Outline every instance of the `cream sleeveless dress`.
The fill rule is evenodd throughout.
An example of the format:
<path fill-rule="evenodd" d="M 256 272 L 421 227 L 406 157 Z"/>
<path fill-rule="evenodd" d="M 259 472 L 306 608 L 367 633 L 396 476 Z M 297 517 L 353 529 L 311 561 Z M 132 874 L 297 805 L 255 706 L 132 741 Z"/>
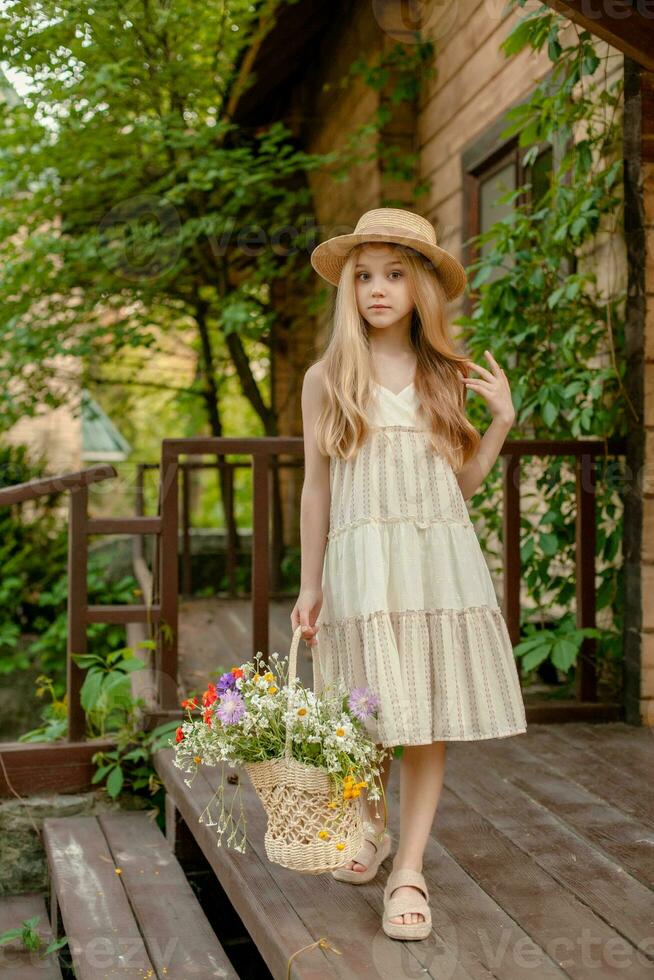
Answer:
<path fill-rule="evenodd" d="M 417 417 L 418 397 L 413 382 L 397 394 L 375 383 L 372 408 L 375 427 L 352 459 L 330 458 L 330 524 L 322 574 L 323 604 L 315 624 L 320 626 L 313 652 L 313 681 L 316 694 L 341 676 L 349 690 L 368 685 L 380 699 L 377 719 L 370 717 L 362 724 L 377 742 L 387 746 L 429 743 L 438 740 L 470 740 L 509 736 L 526 731 L 525 711 L 512 645 L 483 553 L 450 462 L 432 449 L 422 421 Z"/>

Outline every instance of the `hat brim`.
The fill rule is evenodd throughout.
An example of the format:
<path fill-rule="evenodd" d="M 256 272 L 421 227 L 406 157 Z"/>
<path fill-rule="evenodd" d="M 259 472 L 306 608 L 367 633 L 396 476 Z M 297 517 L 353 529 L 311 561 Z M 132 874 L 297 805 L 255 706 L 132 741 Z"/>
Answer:
<path fill-rule="evenodd" d="M 452 300 L 462 293 L 467 282 L 467 277 L 464 267 L 451 253 L 441 247 L 417 240 L 415 237 L 398 234 L 360 232 L 336 236 L 318 245 L 311 254 L 310 261 L 315 271 L 323 278 L 335 286 L 339 284 L 341 272 L 349 252 L 354 245 L 369 242 L 382 242 L 406 245 L 425 256 L 431 261 L 442 284 L 448 300 Z"/>

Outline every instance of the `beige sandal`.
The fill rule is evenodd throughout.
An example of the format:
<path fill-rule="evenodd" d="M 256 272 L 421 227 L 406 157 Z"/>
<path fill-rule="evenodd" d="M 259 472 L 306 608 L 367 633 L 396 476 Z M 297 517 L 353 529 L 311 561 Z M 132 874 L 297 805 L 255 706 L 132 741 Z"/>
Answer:
<path fill-rule="evenodd" d="M 428 938 L 432 928 L 432 922 L 428 891 L 423 874 L 413 869 L 399 868 L 389 874 L 384 891 L 383 930 L 389 937 L 405 940 Z M 407 913 L 418 913 L 424 915 L 424 920 L 417 923 L 396 923 L 389 920 Z M 403 894 L 392 899 L 392 893 L 401 886 L 413 886 L 421 890 L 424 896 Z"/>
<path fill-rule="evenodd" d="M 385 829 L 378 833 L 370 822 L 366 821 L 363 826 L 363 839 L 373 844 L 376 851 L 369 865 L 362 871 L 358 871 L 344 867 L 336 869 L 331 872 L 332 876 L 338 880 L 357 884 L 369 882 L 374 878 L 381 864 L 390 853 L 392 841 L 389 831 Z"/>

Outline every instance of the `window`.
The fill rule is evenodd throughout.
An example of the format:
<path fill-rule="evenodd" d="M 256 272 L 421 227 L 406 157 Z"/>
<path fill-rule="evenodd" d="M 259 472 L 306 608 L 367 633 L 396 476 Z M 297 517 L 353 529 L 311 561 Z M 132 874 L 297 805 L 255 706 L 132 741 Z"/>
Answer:
<path fill-rule="evenodd" d="M 499 202 L 502 196 L 528 182 L 532 186 L 514 202 L 536 208 L 549 186 L 551 174 L 563 155 L 564 147 L 558 139 L 553 146 L 546 142 L 540 144 L 535 158 L 525 167 L 521 164 L 527 148 L 518 146 L 518 134 L 503 140 L 501 134 L 510 122 L 505 112 L 479 137 L 465 148 L 461 156 L 463 188 L 463 207 L 462 236 L 465 241 L 487 230 L 496 222 L 507 216 L 515 205 L 509 202 Z M 463 261 L 467 266 L 492 250 L 492 242 L 487 242 L 480 247 L 464 246 Z M 464 311 L 469 315 L 474 304 L 474 297 L 464 296 Z M 499 267 L 491 275 L 491 280 L 505 273 Z M 504 265 L 511 264 L 512 256 L 505 256 Z"/>
<path fill-rule="evenodd" d="M 526 168 L 521 165 L 526 149 L 518 147 L 517 135 L 472 169 L 466 170 L 464 178 L 464 199 L 466 212 L 464 216 L 465 240 L 488 230 L 493 224 L 509 215 L 514 208 L 514 202 L 500 200 L 509 192 L 526 183 L 531 184 L 524 195 L 520 195 L 515 202 L 536 208 L 549 186 L 553 163 L 554 149 L 549 143 L 542 144 L 536 157 Z M 491 251 L 493 246 L 492 240 L 484 243 L 473 253 L 469 246 L 465 259 L 468 264 Z M 503 274 L 499 267 L 491 276 L 491 280 Z M 507 256 L 505 262 L 510 264 L 511 257 Z"/>

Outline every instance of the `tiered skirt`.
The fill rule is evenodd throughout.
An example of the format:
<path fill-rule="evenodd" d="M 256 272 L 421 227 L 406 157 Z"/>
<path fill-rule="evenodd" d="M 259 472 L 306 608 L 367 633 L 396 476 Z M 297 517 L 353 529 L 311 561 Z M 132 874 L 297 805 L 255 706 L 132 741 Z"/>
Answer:
<path fill-rule="evenodd" d="M 379 715 L 364 722 L 369 734 L 384 746 L 424 744 L 439 740 L 470 740 L 509 736 L 526 731 L 526 720 L 518 673 L 509 634 L 476 533 L 454 473 L 446 459 L 432 449 L 425 432 L 411 425 L 390 425 L 373 432 L 352 460 L 330 459 L 331 506 L 329 532 L 322 575 L 323 603 L 318 619 L 317 645 L 313 647 L 314 689 L 318 693 L 340 677 L 348 689 L 368 685 L 380 699 Z"/>

